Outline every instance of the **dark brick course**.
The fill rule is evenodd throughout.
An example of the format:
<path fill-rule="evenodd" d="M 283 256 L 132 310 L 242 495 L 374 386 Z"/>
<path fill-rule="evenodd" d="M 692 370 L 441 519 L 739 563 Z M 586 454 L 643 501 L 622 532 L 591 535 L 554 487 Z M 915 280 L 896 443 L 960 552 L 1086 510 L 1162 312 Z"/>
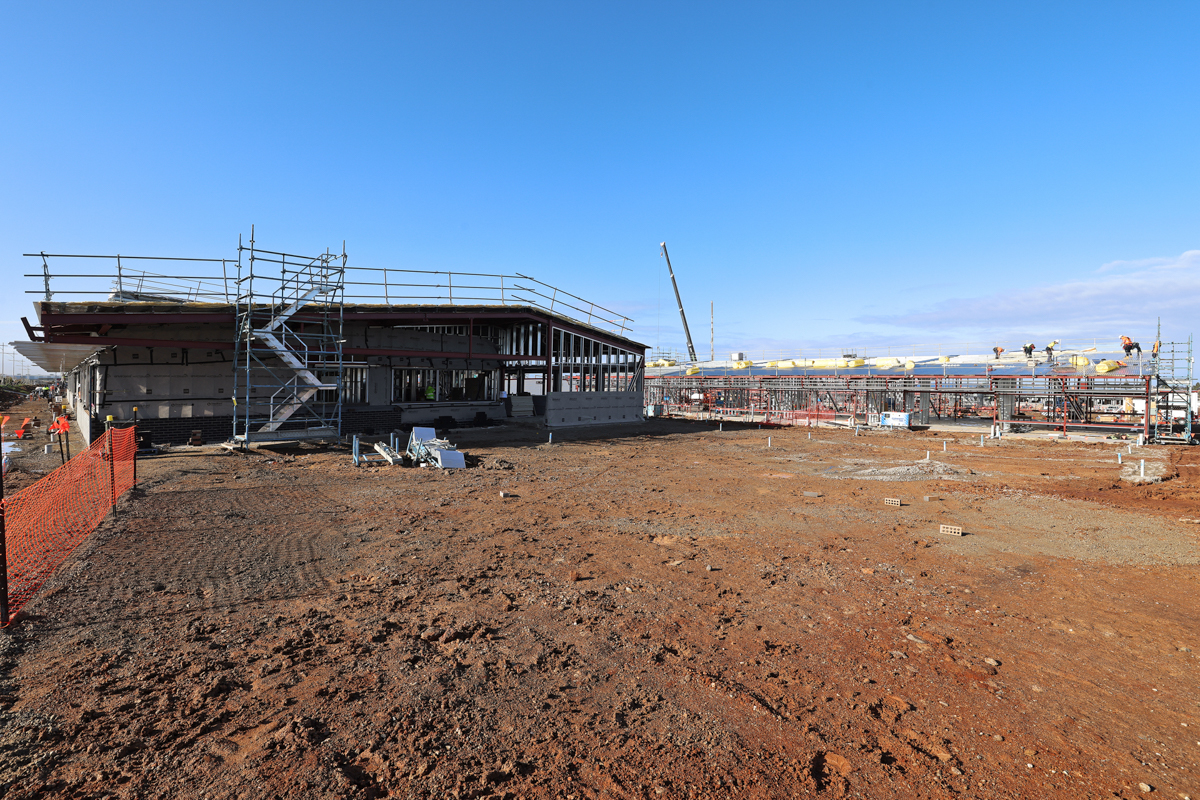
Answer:
<path fill-rule="evenodd" d="M 233 436 L 233 418 L 229 416 L 205 417 L 150 419 L 138 419 L 138 427 L 141 432 L 148 433 L 155 444 L 186 444 L 190 439 L 193 430 L 200 430 L 206 443 L 228 441 Z M 402 425 L 402 413 L 397 410 L 373 410 L 367 411 L 343 410 L 342 434 L 386 434 Z M 105 425 L 102 420 L 92 419 L 90 428 L 93 441 L 103 435 Z M 306 426 L 303 421 L 283 424 L 281 431 L 301 429 Z"/>
<path fill-rule="evenodd" d="M 139 419 L 138 427 L 141 432 L 148 433 L 155 444 L 187 444 L 193 430 L 201 430 L 205 443 L 224 442 L 233 436 L 233 418 L 229 416 L 206 416 L 157 419 Z M 395 429 L 413 425 L 413 421 L 404 419 L 404 412 L 394 409 L 350 409 L 343 409 L 341 431 L 343 435 L 359 434 L 384 435 Z M 104 423 L 102 419 L 92 419 L 91 424 L 92 441 L 104 434 Z M 302 420 L 284 423 L 280 431 L 303 429 L 306 425 Z M 497 410 L 490 407 L 488 414 L 496 414 Z M 122 425 L 129 423 L 123 420 Z"/>

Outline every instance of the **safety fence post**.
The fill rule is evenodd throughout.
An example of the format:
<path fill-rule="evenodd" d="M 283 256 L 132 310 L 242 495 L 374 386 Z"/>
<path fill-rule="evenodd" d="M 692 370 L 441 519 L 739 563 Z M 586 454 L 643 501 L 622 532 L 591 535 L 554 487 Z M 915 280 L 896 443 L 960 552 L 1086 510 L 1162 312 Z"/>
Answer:
<path fill-rule="evenodd" d="M 137 485 L 137 462 L 138 440 L 137 435 L 138 407 L 134 405 L 133 410 L 133 424 L 132 428 L 133 436 L 133 472 L 132 476 L 133 486 Z"/>
<path fill-rule="evenodd" d="M 109 471 L 110 504 L 114 517 L 117 513 L 116 506 L 117 499 L 115 477 L 115 465 L 116 455 L 114 444 L 113 430 L 111 424 L 106 431 L 106 446 Z"/>

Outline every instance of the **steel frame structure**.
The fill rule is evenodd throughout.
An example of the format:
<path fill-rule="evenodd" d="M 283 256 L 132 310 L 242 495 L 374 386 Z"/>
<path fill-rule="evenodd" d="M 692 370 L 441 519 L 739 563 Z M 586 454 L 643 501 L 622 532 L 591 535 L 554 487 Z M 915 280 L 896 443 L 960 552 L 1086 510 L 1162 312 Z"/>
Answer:
<path fill-rule="evenodd" d="M 593 337 L 556 327 L 550 332 L 549 391 L 559 392 L 602 391 L 640 391 L 645 359 L 642 353 Z"/>
<path fill-rule="evenodd" d="M 913 424 L 928 424 L 935 419 L 975 419 L 998 425 L 1020 424 L 1061 430 L 1090 429 L 1140 432 L 1150 440 L 1163 437 L 1155 423 L 1155 408 L 1170 407 L 1176 389 L 1162 386 L 1156 374 L 1141 376 L 1112 376 L 1064 373 L 1036 375 L 883 376 L 850 375 L 710 376 L 647 376 L 644 381 L 646 404 L 662 405 L 667 413 L 747 420 L 770 425 L 811 424 L 841 416 L 847 420 L 869 424 L 885 411 L 908 411 L 914 415 Z"/>

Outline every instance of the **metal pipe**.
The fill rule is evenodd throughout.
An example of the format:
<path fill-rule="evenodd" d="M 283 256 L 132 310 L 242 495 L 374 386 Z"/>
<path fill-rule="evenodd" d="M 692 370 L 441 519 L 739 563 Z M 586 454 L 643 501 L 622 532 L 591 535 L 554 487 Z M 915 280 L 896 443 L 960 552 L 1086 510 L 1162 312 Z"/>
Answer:
<path fill-rule="evenodd" d="M 51 254 L 42 252 L 40 253 L 27 253 L 22 255 L 27 257 L 58 258 L 99 258 L 112 259 L 118 257 L 113 255 L 71 254 Z M 126 259 L 153 260 L 183 261 L 190 262 L 220 262 L 224 259 L 204 258 L 176 257 L 120 256 Z"/>

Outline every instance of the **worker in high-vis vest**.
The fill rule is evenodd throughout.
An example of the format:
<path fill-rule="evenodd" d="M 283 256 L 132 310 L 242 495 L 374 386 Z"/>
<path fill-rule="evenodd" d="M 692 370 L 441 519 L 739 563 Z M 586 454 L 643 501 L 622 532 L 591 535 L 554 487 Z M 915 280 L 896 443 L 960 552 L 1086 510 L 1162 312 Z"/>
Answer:
<path fill-rule="evenodd" d="M 425 397 L 427 401 L 432 401 L 436 400 L 436 389 L 435 385 L 431 384 L 426 387 L 425 392 Z"/>
<path fill-rule="evenodd" d="M 1133 341 L 1128 335 L 1119 337 L 1126 357 L 1130 356 L 1132 351 L 1136 349 L 1139 359 L 1140 359 L 1142 352 L 1140 345 L 1140 343 Z"/>

